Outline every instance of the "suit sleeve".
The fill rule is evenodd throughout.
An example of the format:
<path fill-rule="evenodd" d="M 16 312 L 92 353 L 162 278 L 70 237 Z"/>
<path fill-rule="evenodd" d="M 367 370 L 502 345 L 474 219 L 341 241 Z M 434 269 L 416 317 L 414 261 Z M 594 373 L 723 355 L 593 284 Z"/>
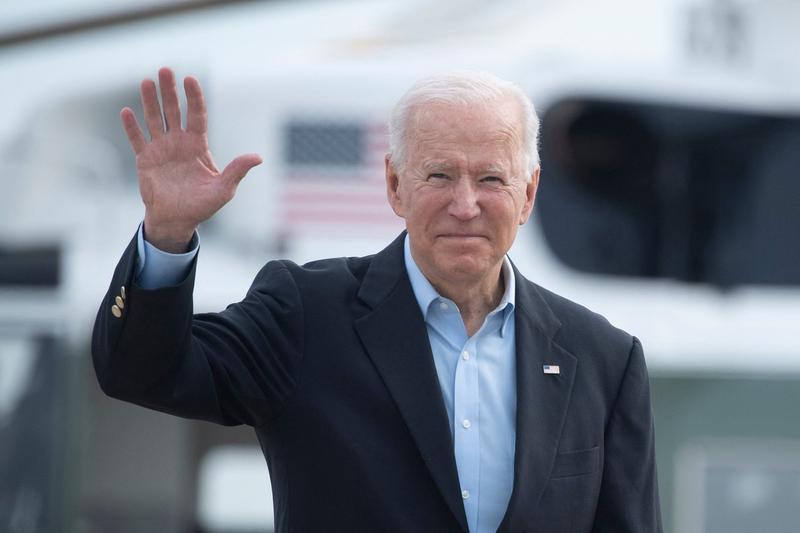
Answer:
<path fill-rule="evenodd" d="M 260 426 L 278 416 L 294 388 L 296 373 L 302 358 L 303 344 L 303 308 L 295 280 L 283 262 L 271 262 L 260 271 L 243 301 L 232 305 L 222 312 L 192 315 L 192 296 L 196 264 L 196 258 L 185 280 L 175 286 L 148 291 L 133 283 L 137 254 L 135 237 L 117 267 L 96 319 L 92 341 L 93 362 L 100 386 L 110 396 L 179 416 L 208 420 L 227 425 L 245 424 Z"/>
<path fill-rule="evenodd" d="M 662 531 L 654 449 L 654 426 L 651 407 L 649 381 L 641 344 L 638 339 L 633 338 L 633 344 L 629 355 L 628 362 L 606 430 L 605 443 L 605 461 L 600 496 L 593 529 L 593 533 L 658 533 Z"/>

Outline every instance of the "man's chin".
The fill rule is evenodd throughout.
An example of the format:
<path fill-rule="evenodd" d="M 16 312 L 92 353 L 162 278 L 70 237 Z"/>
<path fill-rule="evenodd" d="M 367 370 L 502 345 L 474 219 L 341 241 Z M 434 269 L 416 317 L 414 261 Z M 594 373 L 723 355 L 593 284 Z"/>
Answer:
<path fill-rule="evenodd" d="M 438 262 L 438 269 L 449 281 L 460 281 L 464 282 L 481 280 L 492 270 L 492 266 L 488 260 L 477 259 L 475 254 L 459 254 L 459 255 L 447 257 L 446 259 Z"/>
<path fill-rule="evenodd" d="M 467 261 L 486 256 L 491 253 L 491 244 L 489 240 L 483 237 L 475 236 L 444 236 L 437 239 L 435 246 L 435 253 L 440 257 L 448 258 L 447 261 L 451 262 L 464 260 Z"/>

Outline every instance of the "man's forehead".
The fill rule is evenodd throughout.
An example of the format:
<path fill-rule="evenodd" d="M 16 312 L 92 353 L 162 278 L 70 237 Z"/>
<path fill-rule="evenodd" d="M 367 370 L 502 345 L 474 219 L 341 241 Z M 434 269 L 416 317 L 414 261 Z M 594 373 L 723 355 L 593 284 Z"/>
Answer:
<path fill-rule="evenodd" d="M 412 143 L 416 142 L 427 143 L 452 142 L 456 141 L 461 144 L 472 142 L 496 142 L 500 145 L 519 142 L 522 136 L 521 117 L 517 110 L 504 104 L 489 104 L 463 105 L 435 103 L 421 108 L 412 115 L 406 133 Z"/>

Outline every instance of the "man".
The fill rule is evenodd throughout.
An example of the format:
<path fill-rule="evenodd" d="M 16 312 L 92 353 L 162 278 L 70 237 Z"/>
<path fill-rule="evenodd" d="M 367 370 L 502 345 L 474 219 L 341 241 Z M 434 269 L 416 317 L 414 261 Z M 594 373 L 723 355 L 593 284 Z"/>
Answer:
<path fill-rule="evenodd" d="M 271 471 L 277 531 L 486 532 L 660 532 L 648 378 L 639 342 L 598 316 L 527 281 L 506 257 L 518 228 L 531 214 L 538 182 L 537 120 L 530 102 L 517 86 L 486 74 L 469 73 L 435 77 L 418 83 L 399 101 L 390 124 L 390 153 L 386 159 L 387 198 L 395 212 L 405 219 L 407 231 L 374 257 L 322 260 L 301 266 L 286 261 L 270 262 L 259 273 L 244 300 L 219 313 L 192 316 L 192 290 L 197 248 L 195 228 L 231 199 L 239 181 L 261 158 L 243 155 L 218 172 L 207 147 L 205 109 L 197 80 L 185 79 L 188 109 L 186 130 L 182 129 L 173 72 L 159 71 L 163 116 L 152 80 L 140 87 L 150 140 L 146 140 L 129 108 L 122 111 L 122 121 L 135 152 L 146 219 L 118 266 L 96 321 L 93 342 L 94 363 L 102 388 L 112 396 L 181 416 L 254 426 Z"/>

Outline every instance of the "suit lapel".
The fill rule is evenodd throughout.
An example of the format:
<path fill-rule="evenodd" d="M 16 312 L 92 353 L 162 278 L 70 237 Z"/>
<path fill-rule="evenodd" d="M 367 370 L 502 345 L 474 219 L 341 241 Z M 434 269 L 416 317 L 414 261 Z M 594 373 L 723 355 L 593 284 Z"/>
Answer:
<path fill-rule="evenodd" d="M 404 233 L 374 258 L 359 291 L 359 297 L 371 307 L 371 311 L 356 321 L 356 329 L 367 351 L 395 401 L 440 492 L 464 531 L 468 529 L 462 501 L 449 426 L 424 321 L 404 267 L 403 250 Z"/>
<path fill-rule="evenodd" d="M 538 503 L 548 481 L 558 448 L 577 366 L 577 359 L 554 343 L 552 339 L 560 324 L 534 286 L 515 269 L 517 283 L 515 328 L 516 333 L 517 393 L 517 423 L 513 489 L 508 508 L 498 531 L 524 531 L 529 529 L 537 513 Z M 544 374 L 542 365 L 559 365 L 560 374 Z"/>

